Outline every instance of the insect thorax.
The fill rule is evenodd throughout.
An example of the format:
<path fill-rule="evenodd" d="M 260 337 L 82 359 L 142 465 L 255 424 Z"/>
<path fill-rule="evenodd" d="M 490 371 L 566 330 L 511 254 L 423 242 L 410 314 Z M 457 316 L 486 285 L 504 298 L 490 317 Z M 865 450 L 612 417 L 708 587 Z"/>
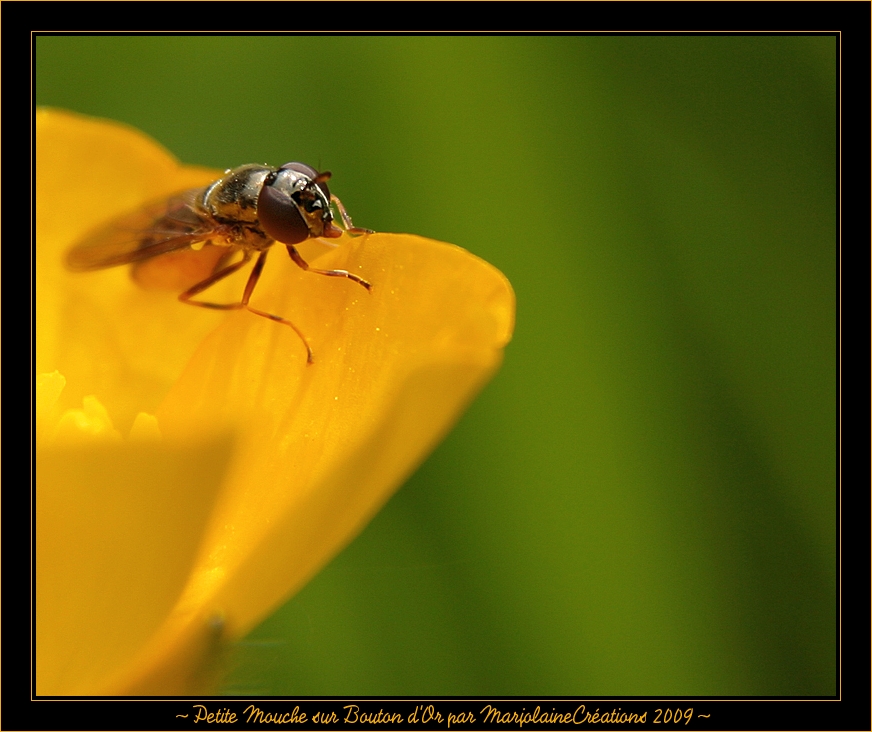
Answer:
<path fill-rule="evenodd" d="M 203 198 L 203 206 L 215 220 L 224 223 L 254 224 L 257 220 L 257 209 L 258 197 L 266 178 L 274 170 L 264 165 L 249 164 L 238 167 L 229 171 L 205 191 Z"/>
<path fill-rule="evenodd" d="M 248 249 L 261 250 L 266 249 L 274 243 L 272 239 L 264 234 L 257 223 L 257 208 L 258 196 L 266 178 L 274 169 L 262 165 L 250 164 L 232 169 L 205 190 L 202 200 L 203 208 L 220 226 L 222 236 L 212 237 L 212 243 L 221 246 L 241 246 Z"/>

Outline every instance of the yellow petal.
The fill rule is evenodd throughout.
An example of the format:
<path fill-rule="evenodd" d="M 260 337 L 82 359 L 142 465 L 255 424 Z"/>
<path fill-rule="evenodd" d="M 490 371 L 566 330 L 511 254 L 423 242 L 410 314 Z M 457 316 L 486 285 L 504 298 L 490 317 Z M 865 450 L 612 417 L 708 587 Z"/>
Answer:
<path fill-rule="evenodd" d="M 513 297 L 507 281 L 487 263 L 456 247 L 409 235 L 376 234 L 351 241 L 318 260 L 321 267 L 340 267 L 360 273 L 374 284 L 370 293 L 348 282 L 315 277 L 282 260 L 272 262 L 261 305 L 271 312 L 292 313 L 295 322 L 310 338 L 316 361 L 307 368 L 304 349 L 291 330 L 239 312 L 206 340 L 157 413 L 166 435 L 204 432 L 211 425 L 246 421 L 222 501 L 214 519 L 190 601 L 208 600 L 224 613 L 230 633 L 243 633 L 315 572 L 354 536 L 442 437 L 499 364 L 513 324 Z"/>
<path fill-rule="evenodd" d="M 225 441 L 218 440 L 195 447 L 177 448 L 106 444 L 39 450 L 37 455 L 36 570 L 36 655 L 37 694 L 95 694 L 107 672 L 128 662 L 165 622 L 191 572 L 194 557 L 230 452 Z"/>
<path fill-rule="evenodd" d="M 36 373 L 59 371 L 67 380 L 59 405 L 60 410 L 81 408 L 83 398 L 94 393 L 105 406 L 115 426 L 126 435 L 138 411 L 153 412 L 199 342 L 218 321 L 213 313 L 191 307 L 188 318 L 178 316 L 178 302 L 164 293 L 146 292 L 132 285 L 127 268 L 120 267 L 82 275 L 71 275 L 63 266 L 64 253 L 92 227 L 141 204 L 183 189 L 206 184 L 216 176 L 215 171 L 182 166 L 151 139 L 122 124 L 104 122 L 62 111 L 40 109 L 36 117 Z"/>
<path fill-rule="evenodd" d="M 35 413 L 37 438 L 42 439 L 49 429 L 49 425 L 54 425 L 55 419 L 56 405 L 64 388 L 66 381 L 58 371 L 47 374 L 38 374 L 35 385 Z"/>
<path fill-rule="evenodd" d="M 507 280 L 494 268 L 460 248 L 411 235 L 343 236 L 332 250 L 313 240 L 299 249 L 317 267 L 346 269 L 372 282 L 371 293 L 352 281 L 302 271 L 275 245 L 250 304 L 293 321 L 313 347 L 315 363 L 307 366 L 305 349 L 293 329 L 244 311 L 218 312 L 181 305 L 171 296 L 138 289 L 121 269 L 84 275 L 66 274 L 58 265 L 66 248 L 103 217 L 187 186 L 205 184 L 205 171 L 185 169 L 148 139 L 122 126 L 46 110 L 37 121 L 38 268 L 38 355 L 41 371 L 59 370 L 67 379 L 64 408 L 76 408 L 91 393 L 106 406 L 104 421 L 136 440 L 109 453 L 92 446 L 61 458 L 49 451 L 40 465 L 38 535 L 64 536 L 40 550 L 38 580 L 46 586 L 39 598 L 60 598 L 74 588 L 78 574 L 89 588 L 105 575 L 111 588 L 96 609 L 79 596 L 75 622 L 90 625 L 80 633 L 42 606 L 38 628 L 49 673 L 37 676 L 73 693 L 180 693 L 197 687 L 196 674 L 215 639 L 239 637 L 285 600 L 349 542 L 450 428 L 464 408 L 497 369 L 514 324 L 514 296 Z M 84 527 L 99 511 L 108 525 L 114 510 L 129 518 L 133 506 L 146 505 L 153 489 L 155 505 L 190 514 L 194 520 L 163 534 L 155 525 L 90 537 Z M 157 540 L 162 548 L 154 560 L 173 569 L 151 604 L 140 579 L 149 575 L 148 548 Z M 84 638 L 102 653 L 102 674 L 69 656 Z M 238 299 L 246 279 L 242 275 L 208 296 L 217 302 Z M 117 474 L 137 487 L 131 503 L 117 500 Z M 84 566 L 98 554 L 94 541 L 102 548 L 122 546 L 113 561 Z M 58 466 L 63 459 L 80 466 L 74 488 Z M 113 630 L 102 644 L 88 613 Z M 82 512 L 69 510 L 70 494 L 82 498 Z M 64 544 L 89 545 L 61 559 Z M 113 621 L 110 593 L 124 598 Z M 111 154 L 84 154 L 101 148 L 104 137 Z M 74 177 L 81 181 L 73 192 L 62 184 Z M 194 474 L 173 477 L 185 464 Z"/>

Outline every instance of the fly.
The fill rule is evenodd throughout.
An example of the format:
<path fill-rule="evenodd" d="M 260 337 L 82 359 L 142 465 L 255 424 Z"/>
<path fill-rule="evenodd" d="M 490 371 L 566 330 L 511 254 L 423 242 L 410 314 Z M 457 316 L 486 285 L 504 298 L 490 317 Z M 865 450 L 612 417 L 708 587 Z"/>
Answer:
<path fill-rule="evenodd" d="M 276 242 L 284 243 L 292 260 L 304 270 L 322 275 L 347 278 L 370 291 L 371 283 L 343 269 L 327 270 L 310 267 L 294 246 L 311 238 L 338 238 L 344 231 L 335 225 L 331 203 L 336 204 L 346 233 L 367 234 L 370 230 L 356 227 L 339 199 L 330 193 L 327 182 L 331 175 L 330 171 L 319 172 L 304 163 L 292 162 L 277 168 L 254 164 L 237 167 L 206 187 L 181 193 L 128 214 L 92 233 L 67 253 L 66 264 L 72 271 L 88 271 L 128 264 L 134 264 L 134 274 L 146 262 L 162 255 L 185 252 L 195 254 L 204 276 L 178 296 L 180 301 L 201 307 L 224 310 L 246 309 L 258 315 L 288 326 L 296 332 L 307 350 L 307 363 L 313 363 L 313 353 L 304 334 L 288 319 L 252 308 L 249 301 L 263 269 L 269 249 Z M 243 267 L 256 255 L 256 260 L 239 303 L 220 304 L 191 299 Z"/>

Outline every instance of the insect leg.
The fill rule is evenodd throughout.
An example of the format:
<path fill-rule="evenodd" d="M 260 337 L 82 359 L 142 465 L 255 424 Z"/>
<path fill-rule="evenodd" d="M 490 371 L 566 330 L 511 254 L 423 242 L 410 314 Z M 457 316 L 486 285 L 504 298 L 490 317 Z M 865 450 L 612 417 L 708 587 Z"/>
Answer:
<path fill-rule="evenodd" d="M 310 267 L 308 263 L 304 260 L 294 246 L 290 244 L 286 244 L 290 256 L 297 265 L 304 270 L 328 276 L 344 277 L 356 282 L 364 287 L 370 291 L 372 286 L 370 283 L 358 276 L 345 270 L 326 270 Z"/>
<path fill-rule="evenodd" d="M 263 250 L 260 254 L 249 276 L 241 301 L 237 303 L 221 304 L 196 301 L 190 299 L 222 279 L 237 271 L 251 260 L 251 252 L 245 252 L 242 260 L 217 271 L 207 278 L 179 295 L 179 300 L 188 304 L 214 309 L 231 310 L 244 308 L 255 314 L 288 326 L 295 331 L 303 343 L 307 351 L 307 363 L 313 363 L 313 353 L 303 333 L 290 321 L 281 317 L 252 308 L 249 304 L 249 300 L 258 281 L 266 260 L 267 251 Z"/>
<path fill-rule="evenodd" d="M 252 308 L 248 303 L 262 271 L 266 259 L 267 251 L 263 250 L 260 254 L 250 275 L 245 288 L 240 306 L 244 307 L 253 313 L 279 323 L 287 325 L 294 330 L 301 340 L 307 351 L 307 364 L 311 364 L 314 362 L 313 353 L 304 334 L 290 321 L 279 316 Z"/>
<path fill-rule="evenodd" d="M 251 259 L 251 252 L 245 252 L 243 257 L 240 261 L 225 267 L 218 270 L 202 281 L 196 284 L 178 296 L 179 300 L 188 304 L 213 309 L 240 309 L 245 307 L 245 303 L 217 304 L 191 300 L 191 298 L 197 295 L 219 281 L 239 270 Z"/>
<path fill-rule="evenodd" d="M 348 233 L 360 235 L 374 233 L 372 230 L 354 226 L 350 216 L 339 198 L 332 194 L 331 195 L 331 200 L 336 206 L 342 219 L 345 229 Z"/>

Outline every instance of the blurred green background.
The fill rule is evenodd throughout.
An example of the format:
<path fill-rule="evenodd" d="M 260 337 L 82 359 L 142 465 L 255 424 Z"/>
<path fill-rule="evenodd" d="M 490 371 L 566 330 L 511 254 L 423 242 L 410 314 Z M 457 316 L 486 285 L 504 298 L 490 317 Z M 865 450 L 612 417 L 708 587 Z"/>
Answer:
<path fill-rule="evenodd" d="M 834 37 L 77 37 L 38 37 L 36 44 L 36 102 L 128 122 L 153 136 L 185 162 L 224 168 L 248 162 L 302 160 L 335 172 L 331 184 L 360 226 L 415 233 L 461 245 L 502 269 L 518 297 L 517 329 L 501 370 L 453 432 L 360 536 L 296 597 L 231 650 L 227 694 L 356 695 L 825 695 L 836 693 L 836 42 Z"/>

